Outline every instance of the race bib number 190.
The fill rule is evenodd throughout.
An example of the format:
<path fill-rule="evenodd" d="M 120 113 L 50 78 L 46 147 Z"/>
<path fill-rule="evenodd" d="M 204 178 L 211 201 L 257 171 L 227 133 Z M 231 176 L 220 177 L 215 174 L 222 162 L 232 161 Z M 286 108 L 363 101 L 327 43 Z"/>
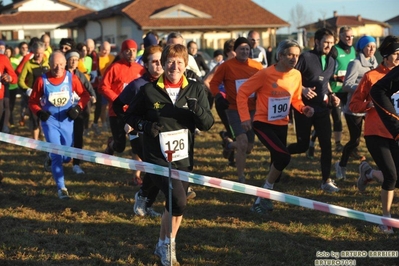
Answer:
<path fill-rule="evenodd" d="M 268 107 L 268 121 L 272 121 L 286 118 L 288 116 L 290 108 L 290 95 L 286 97 L 273 98 L 271 97 L 269 98 Z"/>
<path fill-rule="evenodd" d="M 166 151 L 175 151 L 172 155 L 172 161 L 176 161 L 188 158 L 188 129 L 183 129 L 174 131 L 167 132 L 163 132 L 159 134 L 160 146 L 161 150 L 165 157 L 167 160 L 167 156 Z"/>

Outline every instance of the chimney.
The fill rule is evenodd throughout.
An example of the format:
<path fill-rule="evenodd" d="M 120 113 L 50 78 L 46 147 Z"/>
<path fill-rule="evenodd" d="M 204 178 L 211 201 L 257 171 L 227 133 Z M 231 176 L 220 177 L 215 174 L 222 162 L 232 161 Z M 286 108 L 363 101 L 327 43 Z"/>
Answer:
<path fill-rule="evenodd" d="M 361 15 L 357 15 L 357 21 L 360 21 L 358 22 L 362 21 L 362 19 Z"/>
<path fill-rule="evenodd" d="M 338 12 L 337 11 L 333 11 L 333 16 L 336 17 L 338 16 Z"/>

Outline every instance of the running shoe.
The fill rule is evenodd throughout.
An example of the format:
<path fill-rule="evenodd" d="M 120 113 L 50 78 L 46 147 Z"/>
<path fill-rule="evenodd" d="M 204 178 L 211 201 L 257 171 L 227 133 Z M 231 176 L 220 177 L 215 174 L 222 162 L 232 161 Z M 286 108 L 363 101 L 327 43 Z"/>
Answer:
<path fill-rule="evenodd" d="M 271 211 L 273 211 L 273 203 L 270 199 L 262 198 L 261 198 L 259 203 L 262 208 L 270 212 Z"/>
<path fill-rule="evenodd" d="M 383 225 L 379 225 L 379 227 L 380 231 L 386 234 L 393 234 L 394 232 L 392 227 L 390 226 Z"/>
<path fill-rule="evenodd" d="M 330 178 L 324 183 L 322 183 L 321 188 L 324 191 L 330 193 L 338 192 L 339 190 L 339 189 L 331 179 Z"/>
<path fill-rule="evenodd" d="M 192 199 L 196 197 L 196 194 L 194 190 L 190 187 L 188 187 L 187 194 L 186 196 L 187 200 Z"/>
<path fill-rule="evenodd" d="M 150 207 L 146 208 L 146 215 L 147 215 L 152 218 L 153 218 L 161 217 L 161 214 L 157 212 Z"/>
<path fill-rule="evenodd" d="M 234 142 L 229 138 L 227 137 L 223 139 L 223 143 L 222 144 L 223 150 L 222 154 L 225 159 L 229 159 L 230 156 L 233 150 L 233 149 L 228 147 L 230 143 Z"/>
<path fill-rule="evenodd" d="M 366 176 L 372 169 L 372 168 L 367 161 L 362 161 L 359 166 L 359 177 L 357 183 L 358 190 L 363 193 L 366 189 L 368 182 L 369 182 L 373 179 L 367 179 L 367 176 Z"/>
<path fill-rule="evenodd" d="M 307 151 L 306 154 L 307 158 L 312 159 L 314 159 L 314 155 L 315 147 L 313 146 L 309 146 Z"/>
<path fill-rule="evenodd" d="M 72 169 L 75 174 L 85 174 L 85 173 L 81 168 L 79 165 L 73 165 L 73 168 Z"/>
<path fill-rule="evenodd" d="M 138 191 L 135 195 L 135 202 L 133 208 L 135 214 L 143 217 L 144 216 L 146 215 L 147 211 L 146 209 L 147 197 L 141 197 Z"/>
<path fill-rule="evenodd" d="M 175 248 L 176 243 L 167 243 L 169 244 L 164 244 L 164 252 L 161 254 L 163 255 L 161 259 L 161 261 L 162 265 L 167 266 L 180 266 L 180 264 L 177 260 L 176 255 L 176 246 Z"/>
<path fill-rule="evenodd" d="M 342 179 L 346 179 L 346 167 L 341 167 L 339 164 L 339 162 L 337 162 L 333 165 L 335 166 L 336 178 L 338 180 Z"/>
<path fill-rule="evenodd" d="M 58 197 L 61 199 L 70 199 L 70 197 L 67 189 L 65 188 L 61 188 L 63 189 L 58 190 Z"/>
<path fill-rule="evenodd" d="M 359 151 L 356 149 L 358 148 L 354 149 L 350 154 L 350 158 L 351 157 L 358 160 L 362 161 L 366 160 L 366 157 L 363 155 L 359 154 Z"/>
<path fill-rule="evenodd" d="M 267 214 L 268 211 L 261 206 L 260 204 L 256 204 L 254 203 L 250 210 L 253 212 L 257 213 L 258 214 Z"/>
<path fill-rule="evenodd" d="M 114 151 L 111 145 L 113 141 L 113 137 L 109 137 L 107 141 L 107 147 L 104 152 L 106 154 L 113 155 L 114 153 Z"/>

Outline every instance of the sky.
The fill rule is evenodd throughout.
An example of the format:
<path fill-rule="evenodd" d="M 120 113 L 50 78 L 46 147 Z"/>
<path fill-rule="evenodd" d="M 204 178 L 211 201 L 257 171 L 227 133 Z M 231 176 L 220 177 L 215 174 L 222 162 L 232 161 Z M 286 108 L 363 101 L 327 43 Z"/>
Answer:
<path fill-rule="evenodd" d="M 298 4 L 302 5 L 306 12 L 310 20 L 304 24 L 315 22 L 319 19 L 327 19 L 332 17 L 334 11 L 337 11 L 338 15 L 350 15 L 355 16 L 360 15 L 364 18 L 375 20 L 383 22 L 399 15 L 399 0 L 282 0 L 278 1 L 274 0 L 251 0 L 266 9 L 275 15 L 291 24 L 292 24 L 290 13 L 293 8 Z M 277 31 L 280 33 L 290 33 L 287 27 Z M 291 28 L 291 32 L 295 32 L 295 29 Z"/>

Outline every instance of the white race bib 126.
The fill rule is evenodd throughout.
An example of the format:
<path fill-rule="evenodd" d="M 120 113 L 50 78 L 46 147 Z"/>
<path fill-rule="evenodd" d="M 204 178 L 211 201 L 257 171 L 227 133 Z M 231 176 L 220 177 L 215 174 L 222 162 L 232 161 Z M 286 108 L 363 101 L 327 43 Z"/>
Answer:
<path fill-rule="evenodd" d="M 176 161 L 188 158 L 188 150 L 189 146 L 188 139 L 188 129 L 183 129 L 179 130 L 166 132 L 163 132 L 159 134 L 160 146 L 161 150 L 167 160 L 167 156 L 166 151 L 175 151 L 172 155 L 172 161 Z"/>

